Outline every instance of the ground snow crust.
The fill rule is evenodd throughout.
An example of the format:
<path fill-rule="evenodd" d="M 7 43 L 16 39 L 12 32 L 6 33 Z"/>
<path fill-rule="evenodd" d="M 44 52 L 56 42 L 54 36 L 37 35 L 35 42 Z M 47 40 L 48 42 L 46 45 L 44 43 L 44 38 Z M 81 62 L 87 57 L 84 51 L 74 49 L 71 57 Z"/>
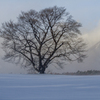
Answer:
<path fill-rule="evenodd" d="M 100 76 L 76 76 L 58 75 L 12 75 L 8 74 L 10 75 L 5 74 L 7 75 L 0 74 L 0 100 L 100 100 Z"/>

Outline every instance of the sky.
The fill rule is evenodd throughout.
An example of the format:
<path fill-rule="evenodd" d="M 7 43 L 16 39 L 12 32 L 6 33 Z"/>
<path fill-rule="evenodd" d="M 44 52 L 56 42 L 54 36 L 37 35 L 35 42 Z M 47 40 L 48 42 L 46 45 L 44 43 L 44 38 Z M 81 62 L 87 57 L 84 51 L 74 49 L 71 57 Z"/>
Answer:
<path fill-rule="evenodd" d="M 74 17 L 72 18 L 80 22 L 81 24 L 82 22 L 82 31 L 84 32 L 89 31 L 98 25 L 98 23 L 100 20 L 100 15 L 99 11 L 100 7 L 100 0 L 73 0 L 75 1 L 71 0 L 19 0 L 21 1 L 17 0 L 0 0 L 0 24 L 4 22 L 11 20 L 10 19 L 12 20 L 16 20 L 18 16 L 21 12 L 22 11 L 29 11 L 31 9 L 37 10 L 38 11 L 45 8 L 55 6 L 55 5 L 59 7 L 65 7 L 69 13 Z"/>
<path fill-rule="evenodd" d="M 2 24 L 2 23 L 6 22 L 10 20 L 17 21 L 17 18 L 21 12 L 21 11 L 25 11 L 26 12 L 30 10 L 31 9 L 35 9 L 33 10 L 40 11 L 40 10 L 48 7 L 52 7 L 56 5 L 56 6 L 61 7 L 65 7 L 67 12 L 68 12 L 73 16 L 73 20 L 74 19 L 82 24 L 82 28 L 80 28 L 81 32 L 82 33 L 84 38 L 87 42 L 89 45 L 90 46 L 94 45 L 94 44 L 100 40 L 100 0 L 0 0 L 0 28 Z M 4 53 L 0 47 L 0 57 L 2 58 L 4 54 Z M 6 66 L 3 61 L 2 60 L 2 65 L 5 66 Z M 0 42 L 2 42 L 2 39 L 0 39 Z M 1 48 L 1 44 L 0 46 Z"/>

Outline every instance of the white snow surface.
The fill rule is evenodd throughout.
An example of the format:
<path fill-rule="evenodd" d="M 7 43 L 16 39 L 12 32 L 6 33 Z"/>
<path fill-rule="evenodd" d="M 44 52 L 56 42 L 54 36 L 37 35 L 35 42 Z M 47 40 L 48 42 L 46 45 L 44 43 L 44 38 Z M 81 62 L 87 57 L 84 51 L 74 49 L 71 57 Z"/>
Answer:
<path fill-rule="evenodd" d="M 26 75 L 22 75 L 4 74 L 0 74 L 0 100 L 100 100 L 100 77 L 99 75 L 91 76 L 76 76 L 58 75 Z"/>

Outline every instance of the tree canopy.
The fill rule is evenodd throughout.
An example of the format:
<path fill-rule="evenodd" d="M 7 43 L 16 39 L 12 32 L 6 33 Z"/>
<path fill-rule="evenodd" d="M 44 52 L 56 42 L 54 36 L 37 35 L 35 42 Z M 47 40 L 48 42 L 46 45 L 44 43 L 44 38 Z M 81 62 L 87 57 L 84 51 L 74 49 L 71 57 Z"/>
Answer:
<path fill-rule="evenodd" d="M 77 60 L 78 61 L 82 61 L 85 57 L 85 47 L 86 45 L 80 35 L 81 35 L 79 28 L 81 27 L 81 24 L 74 20 L 70 14 L 68 13 L 64 7 L 60 7 L 54 6 L 55 7 L 46 8 L 38 12 L 34 10 L 30 10 L 29 12 L 22 12 L 19 16 L 17 22 L 10 21 L 8 22 L 3 23 L 0 32 L 0 38 L 1 36 L 4 40 L 2 44 L 3 48 L 3 49 L 5 52 L 5 60 L 10 61 L 15 61 L 16 63 L 20 63 L 24 65 L 25 66 L 31 66 L 37 71 L 40 73 L 44 73 L 49 64 L 51 64 L 54 60 L 59 58 L 60 59 L 62 58 L 67 61 L 73 61 Z"/>

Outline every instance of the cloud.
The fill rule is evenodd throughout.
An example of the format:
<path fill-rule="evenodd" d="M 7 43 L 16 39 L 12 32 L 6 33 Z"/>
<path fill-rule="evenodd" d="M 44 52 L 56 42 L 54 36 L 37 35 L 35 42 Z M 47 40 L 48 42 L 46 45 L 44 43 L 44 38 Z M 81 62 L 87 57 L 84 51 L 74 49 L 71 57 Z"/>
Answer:
<path fill-rule="evenodd" d="M 96 28 L 95 28 L 91 31 L 87 33 L 83 34 L 83 37 L 86 42 L 88 45 L 88 47 L 91 47 L 100 41 L 100 22 L 99 22 Z"/>

